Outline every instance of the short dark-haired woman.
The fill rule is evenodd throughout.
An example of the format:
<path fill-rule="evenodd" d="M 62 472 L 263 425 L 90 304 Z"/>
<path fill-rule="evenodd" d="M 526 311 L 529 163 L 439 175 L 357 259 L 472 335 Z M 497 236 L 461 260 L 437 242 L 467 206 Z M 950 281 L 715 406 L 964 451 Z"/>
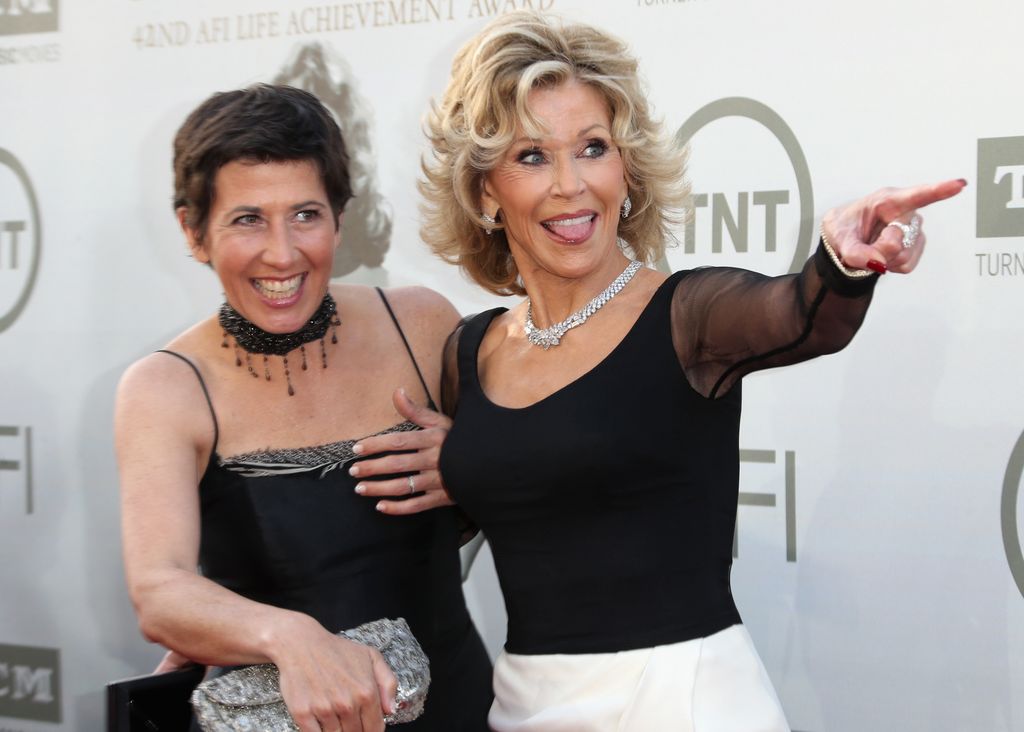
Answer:
<path fill-rule="evenodd" d="M 221 309 L 129 368 L 118 389 L 116 439 L 121 478 L 124 548 L 128 583 L 143 634 L 182 657 L 217 667 L 272 662 L 279 666 L 285 701 L 301 731 L 379 732 L 394 700 L 395 679 L 377 652 L 336 636 L 336 632 L 382 617 L 405 617 L 430 659 L 432 680 L 424 715 L 404 730 L 482 730 L 491 698 L 489 660 L 466 609 L 461 589 L 456 519 L 449 507 L 408 515 L 437 503 L 439 492 L 424 493 L 437 478 L 430 470 L 381 481 L 380 488 L 412 495 L 408 500 L 376 502 L 360 496 L 351 468 L 355 439 L 374 434 L 404 433 L 410 447 L 421 447 L 428 434 L 409 421 L 435 402 L 443 343 L 458 317 L 443 297 L 419 287 L 385 291 L 328 283 L 344 207 L 350 196 L 345 147 L 334 119 L 313 95 L 290 87 L 262 85 L 212 96 L 190 114 L 174 143 L 175 208 L 192 256 L 214 269 L 226 296 Z"/>

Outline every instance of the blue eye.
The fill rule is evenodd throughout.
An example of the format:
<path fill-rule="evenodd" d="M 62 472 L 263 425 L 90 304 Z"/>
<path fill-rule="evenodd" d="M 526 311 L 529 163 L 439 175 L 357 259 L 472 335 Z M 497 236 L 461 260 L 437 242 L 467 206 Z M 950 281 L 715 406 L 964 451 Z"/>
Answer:
<path fill-rule="evenodd" d="M 544 155 L 538 148 L 532 148 L 521 152 L 517 157 L 518 162 L 528 165 L 538 165 L 544 163 Z"/>
<path fill-rule="evenodd" d="M 603 156 L 608 151 L 608 145 L 605 141 L 598 139 L 588 141 L 588 142 L 583 151 L 583 157 L 598 158 Z"/>

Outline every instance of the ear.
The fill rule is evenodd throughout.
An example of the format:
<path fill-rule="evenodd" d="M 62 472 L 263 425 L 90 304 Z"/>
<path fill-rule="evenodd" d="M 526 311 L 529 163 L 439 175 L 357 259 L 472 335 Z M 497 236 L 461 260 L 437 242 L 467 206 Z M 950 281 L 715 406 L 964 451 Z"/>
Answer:
<path fill-rule="evenodd" d="M 496 219 L 497 215 L 501 207 L 499 201 L 494 195 L 489 179 L 485 176 L 481 183 L 481 192 L 480 201 L 481 209 L 480 213 L 487 214 Z"/>
<path fill-rule="evenodd" d="M 200 263 L 209 264 L 210 260 L 208 253 L 202 246 L 199 232 L 187 223 L 187 208 L 183 206 L 177 208 L 175 212 L 179 225 L 185 236 L 187 245 L 190 253 L 193 258 Z"/>

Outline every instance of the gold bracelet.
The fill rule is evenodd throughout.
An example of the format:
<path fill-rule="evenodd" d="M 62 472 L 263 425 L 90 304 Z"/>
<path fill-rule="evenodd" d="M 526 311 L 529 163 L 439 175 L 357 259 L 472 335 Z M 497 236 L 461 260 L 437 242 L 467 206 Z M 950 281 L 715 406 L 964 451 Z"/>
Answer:
<path fill-rule="evenodd" d="M 873 272 L 869 270 L 851 269 L 844 266 L 837 254 L 830 244 L 822 226 L 820 230 L 822 243 L 829 257 L 838 270 L 846 277 L 852 279 L 859 279 L 871 276 Z"/>

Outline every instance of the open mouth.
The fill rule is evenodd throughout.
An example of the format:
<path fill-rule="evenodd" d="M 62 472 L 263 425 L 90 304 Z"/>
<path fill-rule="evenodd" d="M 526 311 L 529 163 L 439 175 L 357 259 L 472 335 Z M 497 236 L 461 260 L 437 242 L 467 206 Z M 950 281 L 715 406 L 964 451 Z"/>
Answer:
<path fill-rule="evenodd" d="M 596 217 L 595 212 L 566 218 L 550 219 L 541 223 L 545 228 L 560 238 L 570 242 L 578 241 L 588 236 L 592 229 L 593 223 Z"/>
<path fill-rule="evenodd" d="M 252 278 L 251 281 L 253 285 L 261 295 L 271 300 L 284 300 L 294 296 L 298 293 L 305 278 L 305 272 L 285 279 L 259 278 Z"/>

